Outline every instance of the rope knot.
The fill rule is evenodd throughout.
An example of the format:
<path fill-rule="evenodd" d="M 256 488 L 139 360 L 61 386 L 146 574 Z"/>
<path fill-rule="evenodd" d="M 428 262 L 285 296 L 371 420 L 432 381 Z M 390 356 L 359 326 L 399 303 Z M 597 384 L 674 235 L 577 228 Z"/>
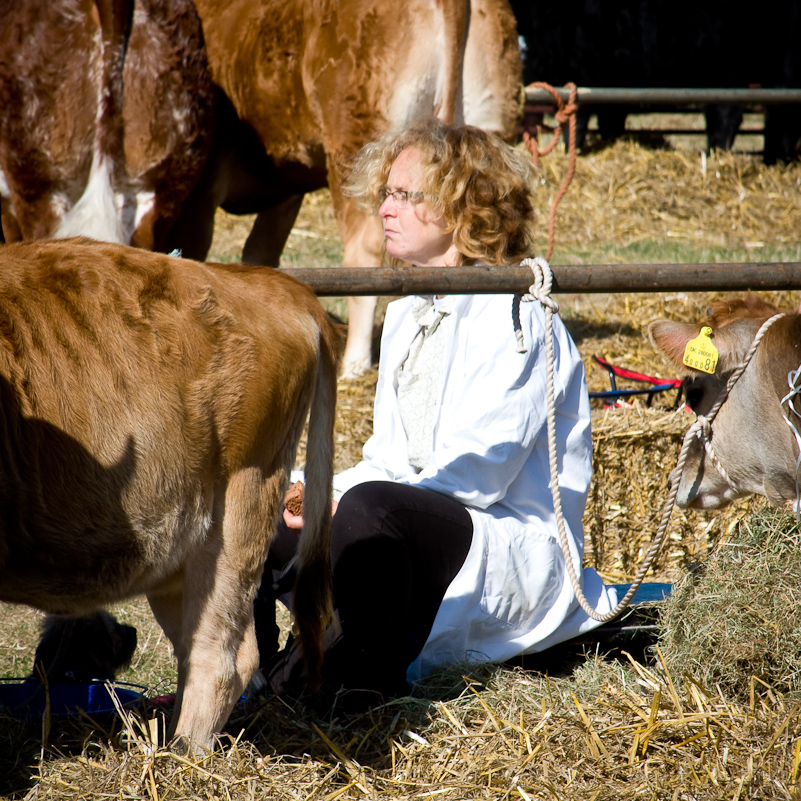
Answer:
<path fill-rule="evenodd" d="M 711 423 L 707 416 L 701 415 L 697 415 L 696 421 L 692 424 L 691 429 L 699 439 L 707 438 L 711 438 Z"/>
<path fill-rule="evenodd" d="M 546 259 L 540 257 L 523 259 L 521 266 L 529 266 L 534 275 L 534 284 L 530 285 L 528 294 L 515 294 L 513 303 L 512 315 L 518 353 L 525 353 L 526 350 L 522 328 L 519 317 L 519 308 L 521 300 L 528 302 L 537 299 L 550 315 L 557 314 L 559 310 L 558 303 L 550 296 L 553 278 L 551 269 Z"/>
<path fill-rule="evenodd" d="M 554 115 L 556 122 L 561 126 L 570 121 L 570 117 L 576 113 L 578 109 L 578 104 L 571 102 L 558 108 Z"/>
<path fill-rule="evenodd" d="M 531 269 L 534 276 L 534 283 L 530 285 L 528 295 L 523 298 L 528 301 L 533 299 L 537 300 L 546 308 L 557 314 L 559 310 L 558 304 L 551 296 L 553 277 L 552 272 L 547 260 L 541 257 L 523 259 L 520 266 L 527 266 Z"/>

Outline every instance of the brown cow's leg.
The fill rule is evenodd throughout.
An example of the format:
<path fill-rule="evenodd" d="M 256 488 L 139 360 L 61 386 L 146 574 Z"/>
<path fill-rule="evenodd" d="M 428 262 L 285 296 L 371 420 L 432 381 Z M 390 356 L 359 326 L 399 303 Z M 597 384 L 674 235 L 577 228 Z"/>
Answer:
<path fill-rule="evenodd" d="M 166 592 L 148 594 L 147 598 L 155 619 L 161 627 L 172 646 L 177 666 L 177 688 L 172 720 L 174 724 L 180 713 L 183 691 L 186 681 L 187 653 L 183 636 L 183 591 L 179 589 Z M 168 739 L 172 736 L 171 732 Z"/>
<path fill-rule="evenodd" d="M 372 336 L 377 299 L 375 296 L 348 296 L 348 311 L 349 317 L 347 343 L 343 358 L 342 377 L 357 377 L 367 371 L 372 366 Z"/>
<path fill-rule="evenodd" d="M 295 194 L 267 210 L 259 212 L 243 247 L 242 259 L 243 263 L 278 267 L 280 258 L 301 207 L 304 194 Z"/>
<path fill-rule="evenodd" d="M 259 663 L 253 618 L 253 606 L 278 508 L 286 483 L 286 475 L 281 470 L 265 481 L 262 471 L 254 467 L 238 471 L 229 481 L 224 503 L 220 505 L 216 517 L 223 523 L 213 527 L 203 543 L 186 563 L 184 587 L 184 619 L 182 637 L 186 653 L 184 674 L 180 672 L 175 716 L 169 735 L 176 737 L 176 747 L 196 750 L 213 747 L 213 740 L 209 733 L 218 733 L 225 724 L 236 702 L 245 691 Z"/>
<path fill-rule="evenodd" d="M 0 198 L 0 242 L 10 243 L 22 240 L 22 235 L 19 223 L 10 208 L 10 201 L 4 201 Z"/>
<path fill-rule="evenodd" d="M 237 566 L 218 554 L 215 561 L 207 548 L 188 565 L 183 641 L 192 645 L 184 649 L 185 657 L 179 660 L 179 676 L 175 710 L 168 736 L 179 750 L 196 751 L 213 748 L 213 735 L 222 729 L 236 701 L 245 690 L 252 674 L 258 668 L 258 656 L 253 635 L 253 660 L 248 662 L 247 632 L 252 630 L 252 595 Z"/>
<path fill-rule="evenodd" d="M 381 225 L 377 215 L 368 217 L 337 189 L 332 188 L 331 195 L 344 248 L 343 267 L 368 267 L 381 265 L 383 234 Z M 351 297 L 348 300 L 349 320 L 346 347 L 343 357 L 341 374 L 347 378 L 363 374 L 372 365 L 372 335 L 377 298 L 370 296 Z M 338 182 L 329 182 L 333 188 L 340 186 Z"/>

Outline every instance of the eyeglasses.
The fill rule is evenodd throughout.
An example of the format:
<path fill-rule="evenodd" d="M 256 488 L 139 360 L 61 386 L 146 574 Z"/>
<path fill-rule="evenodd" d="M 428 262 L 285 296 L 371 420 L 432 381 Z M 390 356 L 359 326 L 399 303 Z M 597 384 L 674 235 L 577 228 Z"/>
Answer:
<path fill-rule="evenodd" d="M 386 199 L 391 197 L 396 207 L 401 208 L 405 208 L 411 203 L 419 202 L 424 198 L 424 193 L 420 191 L 398 190 L 393 191 L 383 188 L 377 192 L 379 204 L 383 204 Z"/>

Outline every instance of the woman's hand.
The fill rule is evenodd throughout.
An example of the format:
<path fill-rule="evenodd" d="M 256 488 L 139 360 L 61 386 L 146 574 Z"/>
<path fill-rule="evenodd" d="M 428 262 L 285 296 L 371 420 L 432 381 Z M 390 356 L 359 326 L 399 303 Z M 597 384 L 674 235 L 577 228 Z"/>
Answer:
<path fill-rule="evenodd" d="M 283 519 L 288 528 L 296 530 L 301 530 L 303 526 L 303 519 L 302 515 L 296 515 L 291 512 L 285 507 L 283 511 Z"/>
<path fill-rule="evenodd" d="M 295 530 L 301 530 L 303 526 L 303 516 L 294 514 L 285 508 L 283 512 L 283 519 L 288 528 Z M 338 506 L 338 501 L 332 499 L 332 516 L 335 514 Z"/>

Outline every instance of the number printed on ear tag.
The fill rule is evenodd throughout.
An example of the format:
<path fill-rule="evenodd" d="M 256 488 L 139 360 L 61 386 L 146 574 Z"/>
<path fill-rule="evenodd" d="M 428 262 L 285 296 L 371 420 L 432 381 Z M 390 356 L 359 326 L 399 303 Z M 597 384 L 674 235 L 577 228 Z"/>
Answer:
<path fill-rule="evenodd" d="M 719 356 L 718 351 L 711 340 L 712 328 L 705 326 L 701 330 L 699 336 L 689 341 L 686 346 L 683 358 L 683 365 L 714 375 Z"/>

